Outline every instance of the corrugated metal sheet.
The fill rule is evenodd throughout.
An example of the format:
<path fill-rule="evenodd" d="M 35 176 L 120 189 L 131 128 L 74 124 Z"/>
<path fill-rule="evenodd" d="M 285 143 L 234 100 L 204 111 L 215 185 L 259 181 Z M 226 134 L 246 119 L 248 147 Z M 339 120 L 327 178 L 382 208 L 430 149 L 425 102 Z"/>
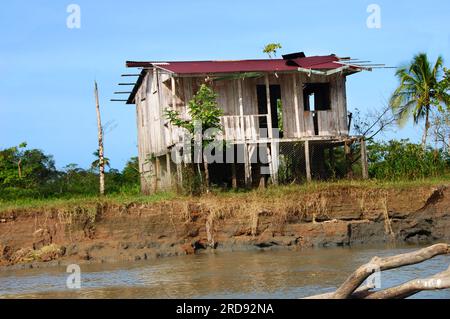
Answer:
<path fill-rule="evenodd" d="M 160 68 L 176 74 L 204 74 L 225 73 L 248 72 L 271 72 L 294 71 L 300 67 L 317 70 L 334 69 L 341 67 L 342 65 L 338 63 L 333 63 L 340 61 L 337 57 L 333 55 L 327 56 L 318 56 L 299 58 L 291 60 L 277 59 L 243 60 L 221 61 L 185 61 L 163 62 L 145 62 L 127 61 L 127 67 L 150 67 L 154 65 Z"/>
<path fill-rule="evenodd" d="M 340 59 L 334 55 L 321 56 L 301 57 L 300 54 L 286 55 L 293 58 L 281 59 L 236 60 L 222 61 L 174 61 L 170 62 L 158 61 L 127 61 L 126 66 L 130 68 L 150 68 L 157 67 L 171 73 L 179 75 L 214 74 L 234 73 L 255 72 L 290 72 L 298 71 L 298 68 L 314 70 L 331 70 L 338 69 L 346 64 L 339 63 Z M 144 69 L 128 100 L 128 104 L 134 103 L 134 97 L 138 89 L 145 74 Z M 358 67 L 349 67 L 354 72 L 358 71 Z"/>

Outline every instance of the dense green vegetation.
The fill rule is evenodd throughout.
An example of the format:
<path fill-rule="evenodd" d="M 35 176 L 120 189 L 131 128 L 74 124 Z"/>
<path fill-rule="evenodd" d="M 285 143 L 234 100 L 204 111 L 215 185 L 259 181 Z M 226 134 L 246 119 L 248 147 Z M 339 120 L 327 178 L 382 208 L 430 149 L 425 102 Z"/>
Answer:
<path fill-rule="evenodd" d="M 52 156 L 45 153 L 41 150 L 26 148 L 26 142 L 19 146 L 6 149 L 0 151 L 0 200 L 12 200 L 20 198 L 55 198 L 81 196 L 97 196 L 99 187 L 98 166 L 94 160 L 91 168 L 87 169 L 80 168 L 75 164 L 69 164 L 61 170 L 56 169 L 54 160 Z M 137 158 L 132 158 L 128 162 L 123 170 L 110 169 L 106 174 L 106 186 L 108 194 L 135 194 L 139 192 L 139 180 L 138 163 Z"/>
<path fill-rule="evenodd" d="M 444 177 L 449 170 L 450 166 L 450 157 L 448 153 L 438 149 L 435 150 L 430 148 L 424 150 L 421 145 L 412 143 L 407 140 L 396 141 L 396 139 L 388 142 L 373 142 L 368 145 L 369 169 L 370 177 L 380 180 L 389 180 L 393 181 L 404 180 L 413 180 L 434 177 Z"/>
<path fill-rule="evenodd" d="M 24 200 L 29 199 L 88 198 L 98 196 L 98 169 L 94 165 L 88 169 L 83 169 L 74 164 L 67 165 L 63 170 L 56 169 L 52 156 L 36 149 L 26 149 L 26 144 L 16 147 L 0 150 L 0 201 Z M 446 179 L 450 171 L 450 157 L 448 153 L 443 151 L 429 148 L 425 150 L 419 144 L 415 144 L 405 140 L 400 141 L 378 142 L 372 142 L 368 144 L 369 167 L 370 177 L 381 182 L 402 181 L 410 181 L 428 179 Z M 109 169 L 106 174 L 106 190 L 108 195 L 116 197 L 139 196 L 140 179 L 137 158 L 131 158 L 123 170 Z"/>

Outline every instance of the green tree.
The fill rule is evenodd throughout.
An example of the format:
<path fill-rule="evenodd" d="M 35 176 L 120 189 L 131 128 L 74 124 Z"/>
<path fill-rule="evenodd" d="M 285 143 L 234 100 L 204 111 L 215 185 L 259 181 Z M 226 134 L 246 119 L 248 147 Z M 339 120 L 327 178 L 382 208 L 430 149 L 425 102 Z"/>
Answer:
<path fill-rule="evenodd" d="M 428 131 L 430 127 L 430 112 L 432 107 L 441 108 L 442 103 L 449 105 L 450 97 L 444 89 L 441 77 L 443 63 L 443 59 L 440 55 L 432 67 L 426 53 L 420 53 L 414 57 L 409 65 L 398 69 L 396 73 L 400 83 L 390 99 L 390 105 L 397 117 L 399 125 L 403 125 L 412 116 L 416 125 L 422 120 L 426 121 L 422 141 L 422 147 L 425 149 L 427 141 Z"/>
<path fill-rule="evenodd" d="M 448 168 L 448 155 L 440 150 L 436 151 L 428 148 L 424 150 L 421 145 L 412 143 L 408 140 L 392 140 L 388 142 L 372 142 L 368 144 L 369 172 L 371 177 L 383 180 L 394 180 L 415 179 L 431 177 L 443 176 Z"/>
<path fill-rule="evenodd" d="M 125 184 L 129 184 L 131 185 L 135 184 L 139 184 L 140 180 L 139 162 L 138 157 L 132 157 L 126 164 L 123 170 L 122 171 L 123 181 Z"/>
<path fill-rule="evenodd" d="M 91 168 L 95 170 L 99 170 L 101 162 L 99 149 L 92 154 L 94 155 L 96 159 L 95 161 L 91 163 Z M 108 167 L 109 169 L 110 167 L 110 162 L 109 158 L 103 157 L 103 165 Z"/>
<path fill-rule="evenodd" d="M 12 196 L 21 197 L 25 195 L 37 196 L 41 195 L 45 196 L 50 186 L 54 183 L 58 176 L 52 156 L 44 154 L 41 150 L 34 149 L 26 150 L 26 143 L 22 143 L 21 145 L 2 150 L 0 152 L 0 192 L 4 195 L 9 197 Z"/>
<path fill-rule="evenodd" d="M 201 133 L 202 137 L 202 148 L 206 147 L 213 143 L 217 135 L 223 130 L 220 122 L 220 118 L 223 114 L 223 110 L 218 107 L 217 100 L 217 94 L 210 87 L 205 84 L 203 84 L 188 104 L 188 112 L 191 119 L 188 120 L 182 119 L 178 111 L 167 109 L 165 111 L 167 119 L 171 122 L 172 125 L 186 129 L 191 135 L 194 140 L 196 134 Z M 203 159 L 205 174 L 205 183 L 208 192 L 209 190 L 209 177 L 208 160 L 204 154 Z M 202 132 L 196 132 L 200 123 Z M 200 167 L 198 164 L 199 175 L 201 176 Z"/>
<path fill-rule="evenodd" d="M 272 56 L 277 56 L 277 51 L 280 49 L 282 49 L 282 45 L 279 43 L 270 43 L 266 45 L 263 50 L 263 53 L 266 53 L 269 57 L 270 58 L 274 57 Z"/>

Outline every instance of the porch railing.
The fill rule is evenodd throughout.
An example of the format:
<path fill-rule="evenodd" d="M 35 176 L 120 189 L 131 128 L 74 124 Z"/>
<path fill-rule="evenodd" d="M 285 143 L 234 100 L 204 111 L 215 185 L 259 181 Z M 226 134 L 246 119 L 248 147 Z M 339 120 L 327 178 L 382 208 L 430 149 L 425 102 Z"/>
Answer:
<path fill-rule="evenodd" d="M 241 116 L 239 115 L 221 116 L 221 123 L 223 130 L 221 137 L 223 140 L 230 141 L 257 141 L 264 138 L 267 138 L 267 132 L 269 120 L 268 115 L 264 114 L 265 115 L 245 115 Z M 265 136 L 261 136 L 261 129 L 266 129 Z"/>

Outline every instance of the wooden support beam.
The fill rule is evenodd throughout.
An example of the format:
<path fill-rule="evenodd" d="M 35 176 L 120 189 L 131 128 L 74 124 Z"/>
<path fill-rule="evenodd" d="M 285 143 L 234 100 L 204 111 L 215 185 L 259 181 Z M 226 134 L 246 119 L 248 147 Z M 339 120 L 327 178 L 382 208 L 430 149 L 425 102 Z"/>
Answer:
<path fill-rule="evenodd" d="M 176 103 L 177 99 L 176 92 L 176 80 L 172 75 L 171 80 L 171 84 L 172 102 L 172 110 L 175 111 L 176 111 Z M 169 123 L 169 126 L 170 144 L 174 144 L 173 129 L 173 127 L 171 123 Z"/>
<path fill-rule="evenodd" d="M 298 92 L 297 78 L 297 74 L 293 74 L 293 80 L 294 100 L 295 117 L 296 125 L 296 136 L 298 139 L 301 135 L 300 120 L 299 101 Z"/>
<path fill-rule="evenodd" d="M 345 158 L 346 170 L 347 178 L 353 178 L 353 172 L 352 168 L 353 156 L 351 146 L 352 143 L 353 145 L 353 141 L 351 140 L 347 140 L 346 142 L 345 140 L 344 148 Z"/>
<path fill-rule="evenodd" d="M 171 189 L 173 183 L 172 179 L 171 164 L 171 159 L 170 152 L 166 154 L 166 172 L 168 176 L 168 185 Z"/>
<path fill-rule="evenodd" d="M 365 179 L 369 179 L 368 165 L 367 148 L 365 138 L 361 138 L 360 142 L 361 152 L 361 156 L 362 174 L 362 178 Z"/>
<path fill-rule="evenodd" d="M 160 183 L 161 173 L 160 162 L 159 157 L 156 157 L 155 162 L 155 177 L 154 175 L 155 180 L 154 193 L 157 193 L 159 190 L 160 192 Z"/>
<path fill-rule="evenodd" d="M 271 160 L 272 172 L 271 176 L 273 185 L 278 185 L 279 181 L 278 179 L 279 163 L 279 150 L 278 148 L 279 144 L 275 142 L 272 142 L 270 148 L 271 146 Z"/>
<path fill-rule="evenodd" d="M 269 74 L 266 73 L 265 76 L 266 95 L 267 99 L 267 112 L 268 118 L 267 116 L 268 135 L 269 139 L 272 139 L 273 137 L 273 128 L 272 117 L 271 98 L 270 89 Z"/>
<path fill-rule="evenodd" d="M 329 155 L 330 166 L 332 170 L 333 178 L 337 177 L 336 176 L 336 167 L 335 160 L 334 147 L 332 146 L 328 149 Z"/>
<path fill-rule="evenodd" d="M 232 177 L 232 187 L 233 189 L 237 189 L 238 185 L 237 184 L 236 165 L 237 164 L 233 161 L 232 165 L 231 163 Z"/>
<path fill-rule="evenodd" d="M 236 134 L 242 138 L 244 141 L 246 136 L 245 132 L 244 113 L 243 97 L 242 80 L 243 79 L 238 79 L 238 96 L 239 102 L 238 100 L 239 105 L 240 119 L 240 133 L 236 132 Z"/>
<path fill-rule="evenodd" d="M 307 139 L 307 141 L 305 141 L 305 159 L 306 173 L 307 181 L 310 182 L 312 181 L 311 167 L 310 158 L 310 143 Z"/>
<path fill-rule="evenodd" d="M 269 74 L 267 72 L 265 75 L 266 99 L 267 97 L 267 117 L 268 137 L 270 141 L 271 139 L 270 150 L 271 158 L 270 162 L 271 170 L 271 178 L 274 185 L 278 185 L 278 157 L 277 146 L 275 142 L 273 142 L 274 136 L 273 132 L 272 113 L 270 86 Z"/>
<path fill-rule="evenodd" d="M 245 171 L 245 181 L 246 187 L 250 188 L 252 185 L 252 167 L 250 157 L 250 145 L 246 143 L 244 143 L 244 151 Z"/>

